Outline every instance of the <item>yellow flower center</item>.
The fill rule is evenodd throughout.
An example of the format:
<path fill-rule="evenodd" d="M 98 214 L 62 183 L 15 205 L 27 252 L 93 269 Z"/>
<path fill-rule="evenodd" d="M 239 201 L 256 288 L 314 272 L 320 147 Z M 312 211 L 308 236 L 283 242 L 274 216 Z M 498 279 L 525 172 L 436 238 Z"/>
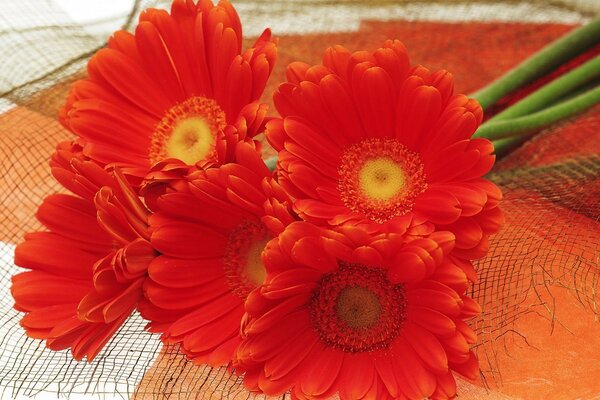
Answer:
<path fill-rule="evenodd" d="M 215 141 L 214 135 L 207 124 L 202 118 L 197 117 L 182 120 L 173 129 L 171 135 L 166 144 L 166 152 L 169 157 L 177 158 L 183 161 L 187 164 L 193 164 L 200 160 L 205 158 L 211 151 Z"/>
<path fill-rule="evenodd" d="M 219 134 L 226 126 L 226 116 L 215 100 L 202 97 L 193 97 L 172 107 L 157 125 L 152 135 L 149 158 L 152 165 L 167 158 L 177 158 L 189 165 L 208 162 L 216 159 L 216 145 Z"/>
<path fill-rule="evenodd" d="M 266 277 L 267 273 L 261 257 L 262 253 L 268 242 L 272 237 L 271 233 L 267 230 L 261 222 L 257 221 L 246 221 L 234 228 L 230 234 L 225 254 L 223 259 L 225 275 L 228 283 L 233 293 L 237 294 L 240 298 L 245 299 L 252 290 L 263 283 Z"/>
<path fill-rule="evenodd" d="M 388 200 L 401 192 L 405 184 L 404 173 L 401 166 L 392 159 L 383 157 L 366 161 L 360 169 L 359 174 L 359 185 L 364 195 L 375 200 Z"/>
<path fill-rule="evenodd" d="M 340 198 L 345 206 L 351 211 L 361 214 L 366 218 L 378 223 L 383 223 L 397 216 L 404 215 L 412 210 L 415 198 L 426 190 L 427 186 L 424 167 L 418 154 L 408 149 L 396 139 L 385 139 L 371 138 L 355 144 L 346 149 L 342 155 L 340 166 L 338 170 L 339 179 L 337 188 L 340 194 Z"/>
<path fill-rule="evenodd" d="M 247 251 L 246 257 L 246 261 L 244 270 L 244 274 L 249 283 L 255 286 L 261 285 L 264 281 L 266 277 L 266 269 L 262 261 L 261 256 L 262 252 L 266 246 L 268 239 L 264 239 L 252 243 Z"/>

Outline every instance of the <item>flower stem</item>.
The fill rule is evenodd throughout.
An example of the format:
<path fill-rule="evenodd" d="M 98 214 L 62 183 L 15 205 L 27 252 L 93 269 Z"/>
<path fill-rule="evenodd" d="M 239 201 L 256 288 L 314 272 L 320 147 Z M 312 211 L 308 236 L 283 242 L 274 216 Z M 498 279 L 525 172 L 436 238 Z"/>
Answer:
<path fill-rule="evenodd" d="M 572 31 L 550 44 L 489 85 L 470 95 L 479 101 L 485 111 L 502 97 L 550 71 L 596 44 L 600 42 L 600 18 L 596 18 L 588 24 Z"/>
<path fill-rule="evenodd" d="M 517 103 L 488 120 L 487 123 L 500 120 L 505 120 L 530 114 L 541 110 L 545 107 L 552 104 L 576 90 L 600 77 L 600 56 L 597 56 L 579 67 L 549 83 Z"/>
<path fill-rule="evenodd" d="M 581 94 L 540 111 L 524 116 L 511 119 L 488 122 L 482 125 L 472 137 L 483 137 L 491 140 L 495 140 L 531 132 L 542 128 L 581 112 L 591 107 L 600 102 L 600 85 Z"/>
<path fill-rule="evenodd" d="M 493 141 L 494 147 L 494 152 L 497 157 L 501 157 L 507 154 L 514 149 L 529 139 L 532 135 L 522 135 L 520 136 L 509 137 Z"/>

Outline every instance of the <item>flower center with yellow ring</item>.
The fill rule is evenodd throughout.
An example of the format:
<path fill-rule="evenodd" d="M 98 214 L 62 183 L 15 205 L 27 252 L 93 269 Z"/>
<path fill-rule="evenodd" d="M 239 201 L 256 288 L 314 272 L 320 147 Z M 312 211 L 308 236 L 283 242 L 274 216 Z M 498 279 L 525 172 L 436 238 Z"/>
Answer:
<path fill-rule="evenodd" d="M 337 187 L 343 204 L 350 210 L 362 214 L 366 218 L 379 223 L 384 223 L 397 216 L 404 215 L 412 210 L 415 198 L 426 190 L 427 184 L 423 164 L 418 154 L 412 151 L 395 139 L 387 139 L 371 138 L 358 143 L 346 149 L 342 155 L 340 166 L 338 170 L 339 178 Z"/>
<path fill-rule="evenodd" d="M 246 255 L 246 262 L 243 270 L 243 274 L 251 285 L 256 286 L 254 287 L 261 285 L 264 281 L 266 277 L 266 270 L 261 258 L 261 255 L 269 239 L 262 239 L 251 244 L 248 249 Z"/>
<path fill-rule="evenodd" d="M 216 158 L 216 145 L 219 133 L 226 127 L 226 116 L 215 100 L 202 97 L 193 97 L 176 105 L 169 110 L 157 125 L 152 135 L 149 153 L 149 158 L 152 165 L 167 158 L 176 158 L 190 165 L 201 163 L 205 164 Z"/>
<path fill-rule="evenodd" d="M 252 290 L 263 283 L 267 275 L 266 270 L 261 257 L 263 251 L 272 235 L 260 221 L 247 221 L 234 228 L 230 235 L 223 260 L 225 276 L 231 290 L 241 298 L 245 299 Z"/>

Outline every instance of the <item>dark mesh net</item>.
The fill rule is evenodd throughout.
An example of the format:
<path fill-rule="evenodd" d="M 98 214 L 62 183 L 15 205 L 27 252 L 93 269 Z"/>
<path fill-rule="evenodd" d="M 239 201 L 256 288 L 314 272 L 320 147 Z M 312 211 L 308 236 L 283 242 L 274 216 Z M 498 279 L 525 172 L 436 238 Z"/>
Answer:
<path fill-rule="evenodd" d="M 225 370 L 193 366 L 173 347 L 162 348 L 157 337 L 144 332 L 141 317 L 134 315 L 92 363 L 74 361 L 68 351 L 54 352 L 44 348 L 44 342 L 28 339 L 18 324 L 21 315 L 15 311 L 9 291 L 10 277 L 18 271 L 12 260 L 14 248 L 25 232 L 41 229 L 33 214 L 44 197 L 61 190 L 51 176 L 47 161 L 56 144 L 70 136 L 56 121 L 56 113 L 66 96 L 70 82 L 85 74 L 85 61 L 104 44 L 107 36 L 75 23 L 53 2 L 24 1 L 4 3 L 0 20 L 0 154 L 0 217 L 0 392 L 5 397 L 50 392 L 65 396 L 74 393 L 128 396 L 135 392 L 136 398 L 251 398 L 238 379 Z M 597 313 L 596 296 L 600 242 L 599 214 L 600 182 L 600 107 L 542 133 L 497 165 L 491 178 L 504 190 L 505 228 L 491 240 L 489 255 L 477 264 L 479 279 L 470 292 L 483 306 L 484 314 L 473 323 L 479 335 L 478 351 L 484 380 L 492 387 L 502 386 L 507 345 L 516 340 L 528 343 L 527 324 L 538 324 L 549 330 L 557 324 L 569 325 L 570 321 L 555 314 L 558 303 L 573 299 L 587 308 L 591 321 Z M 435 69 L 444 68 L 454 72 L 459 92 L 475 90 L 587 18 L 595 8 L 584 0 L 490 5 L 483 2 L 440 1 L 433 4 L 423 1 L 327 2 L 240 0 L 235 2 L 249 37 L 258 34 L 269 20 L 280 37 L 279 60 L 263 100 L 270 103 L 269 94 L 282 79 L 285 65 L 295 60 L 317 63 L 325 46 L 340 43 L 352 49 L 376 47 L 387 38 L 399 38 L 406 44 L 414 61 Z M 129 13 L 107 21 L 97 21 L 97 26 L 132 28 L 142 7 L 168 5 L 162 1 L 135 1 Z"/>
<path fill-rule="evenodd" d="M 555 300 L 552 287 L 565 288 L 593 313 L 597 315 L 598 253 L 600 246 L 600 137 L 597 133 L 600 126 L 600 108 L 596 108 L 586 114 L 547 131 L 537 137 L 497 165 L 496 172 L 489 177 L 502 188 L 505 197 L 502 207 L 507 219 L 505 228 L 493 238 L 488 255 L 478 263 L 479 281 L 473 288 L 473 295 L 483 305 L 484 313 L 475 323 L 481 339 L 479 354 L 483 374 L 499 379 L 503 370 L 497 366 L 495 352 L 502 348 L 499 340 L 509 334 L 519 334 L 514 322 L 525 313 L 540 315 L 539 324 L 562 322 L 554 314 Z M 578 142 L 572 140 L 579 135 L 584 139 Z"/>

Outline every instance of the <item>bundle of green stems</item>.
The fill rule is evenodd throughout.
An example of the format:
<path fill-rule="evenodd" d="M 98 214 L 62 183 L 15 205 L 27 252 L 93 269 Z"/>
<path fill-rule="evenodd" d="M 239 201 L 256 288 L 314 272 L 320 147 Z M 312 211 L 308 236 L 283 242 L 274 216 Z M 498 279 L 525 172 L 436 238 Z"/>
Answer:
<path fill-rule="evenodd" d="M 580 113 L 600 102 L 600 56 L 597 56 L 556 78 L 483 123 L 473 137 L 485 137 L 493 141 L 498 156 L 505 155 L 542 129 Z M 574 30 L 550 44 L 495 81 L 469 96 L 478 100 L 486 112 L 501 99 L 514 91 L 522 88 L 553 71 L 589 50 L 600 43 L 600 17 L 586 25 Z"/>

